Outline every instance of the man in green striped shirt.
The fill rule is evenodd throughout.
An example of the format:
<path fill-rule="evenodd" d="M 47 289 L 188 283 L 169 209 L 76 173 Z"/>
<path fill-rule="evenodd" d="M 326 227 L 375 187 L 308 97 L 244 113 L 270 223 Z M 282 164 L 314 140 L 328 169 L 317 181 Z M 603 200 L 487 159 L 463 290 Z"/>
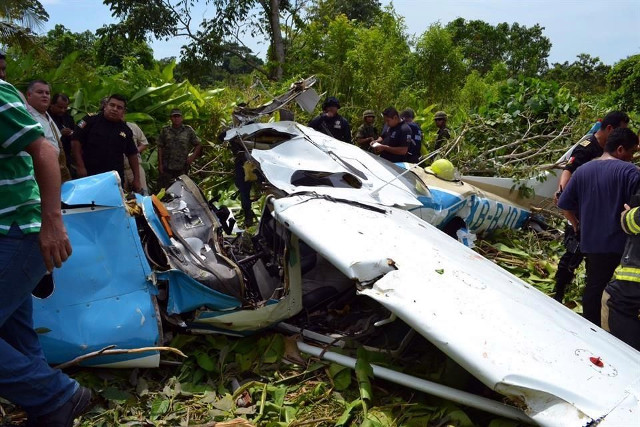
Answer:
<path fill-rule="evenodd" d="M 43 276 L 62 264 L 71 255 L 71 247 L 61 216 L 60 174 L 56 150 L 43 136 L 42 126 L 31 117 L 14 87 L 0 79 L 0 396 L 21 406 L 28 412 L 30 423 L 39 425 L 69 427 L 90 401 L 91 393 L 60 371 L 53 369 L 47 364 L 36 333 L 33 328 L 31 293 Z"/>

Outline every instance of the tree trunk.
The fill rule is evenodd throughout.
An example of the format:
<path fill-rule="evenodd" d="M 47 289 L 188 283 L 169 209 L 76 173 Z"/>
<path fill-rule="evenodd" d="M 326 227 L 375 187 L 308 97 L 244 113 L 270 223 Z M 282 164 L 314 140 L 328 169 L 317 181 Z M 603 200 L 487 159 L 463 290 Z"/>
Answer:
<path fill-rule="evenodd" d="M 281 80 L 283 73 L 283 67 L 285 60 L 284 45 L 280 23 L 279 8 L 280 0 L 269 0 L 269 21 L 271 30 L 273 50 L 274 52 L 277 65 L 275 78 L 277 81 Z"/>

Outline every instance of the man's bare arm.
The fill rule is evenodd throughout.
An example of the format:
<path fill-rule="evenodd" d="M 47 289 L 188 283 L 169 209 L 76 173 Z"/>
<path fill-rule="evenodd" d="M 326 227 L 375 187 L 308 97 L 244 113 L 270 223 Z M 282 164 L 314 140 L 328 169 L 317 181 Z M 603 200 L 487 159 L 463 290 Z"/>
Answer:
<path fill-rule="evenodd" d="M 87 171 L 83 160 L 82 151 L 82 147 L 80 141 L 75 139 L 71 141 L 73 158 L 76 166 L 76 170 L 79 177 L 87 177 Z"/>
<path fill-rule="evenodd" d="M 571 224 L 574 229 L 575 232 L 578 233 L 579 226 L 579 222 L 577 217 L 575 214 L 575 212 L 566 210 L 562 210 L 562 212 L 565 217 Z"/>
<path fill-rule="evenodd" d="M 42 218 L 39 237 L 41 252 L 47 269 L 50 273 L 55 266 L 59 268 L 68 258 L 71 254 L 72 250 L 62 218 L 61 209 L 61 195 L 60 191 L 61 181 L 57 152 L 53 147 L 44 137 L 40 137 L 28 145 L 25 150 L 31 155 L 34 167 L 35 176 L 40 191 Z"/>
<path fill-rule="evenodd" d="M 158 149 L 158 169 L 159 173 L 163 173 L 164 172 L 163 163 L 163 151 L 162 147 L 159 146 Z"/>
<path fill-rule="evenodd" d="M 140 193 L 142 190 L 140 182 L 140 169 L 138 156 L 136 153 L 131 155 L 127 156 L 133 176 L 133 182 L 132 186 L 134 191 Z"/>
<path fill-rule="evenodd" d="M 195 147 L 194 152 L 188 157 L 187 162 L 190 166 L 198 157 L 200 157 L 202 153 L 202 146 L 201 144 L 197 144 Z"/>

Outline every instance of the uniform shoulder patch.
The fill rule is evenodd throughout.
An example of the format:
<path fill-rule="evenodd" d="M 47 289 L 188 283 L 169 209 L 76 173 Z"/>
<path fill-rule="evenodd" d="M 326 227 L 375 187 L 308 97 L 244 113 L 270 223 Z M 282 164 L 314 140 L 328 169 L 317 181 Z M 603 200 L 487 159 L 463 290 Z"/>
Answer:
<path fill-rule="evenodd" d="M 585 140 L 579 143 L 579 145 L 583 146 L 584 147 L 590 146 L 591 142 L 589 139 L 585 139 Z"/>

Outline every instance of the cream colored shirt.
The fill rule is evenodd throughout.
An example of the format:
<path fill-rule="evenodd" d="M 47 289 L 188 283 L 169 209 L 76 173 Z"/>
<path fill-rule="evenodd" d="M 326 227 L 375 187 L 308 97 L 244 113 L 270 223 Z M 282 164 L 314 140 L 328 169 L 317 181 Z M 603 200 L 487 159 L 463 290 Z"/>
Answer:
<path fill-rule="evenodd" d="M 59 154 L 61 146 L 61 135 L 57 126 L 53 121 L 47 111 L 43 114 L 37 111 L 37 110 L 27 103 L 26 105 L 28 110 L 34 119 L 39 122 L 42 126 L 44 131 L 44 136 L 52 145 L 56 150 L 57 153 Z"/>

